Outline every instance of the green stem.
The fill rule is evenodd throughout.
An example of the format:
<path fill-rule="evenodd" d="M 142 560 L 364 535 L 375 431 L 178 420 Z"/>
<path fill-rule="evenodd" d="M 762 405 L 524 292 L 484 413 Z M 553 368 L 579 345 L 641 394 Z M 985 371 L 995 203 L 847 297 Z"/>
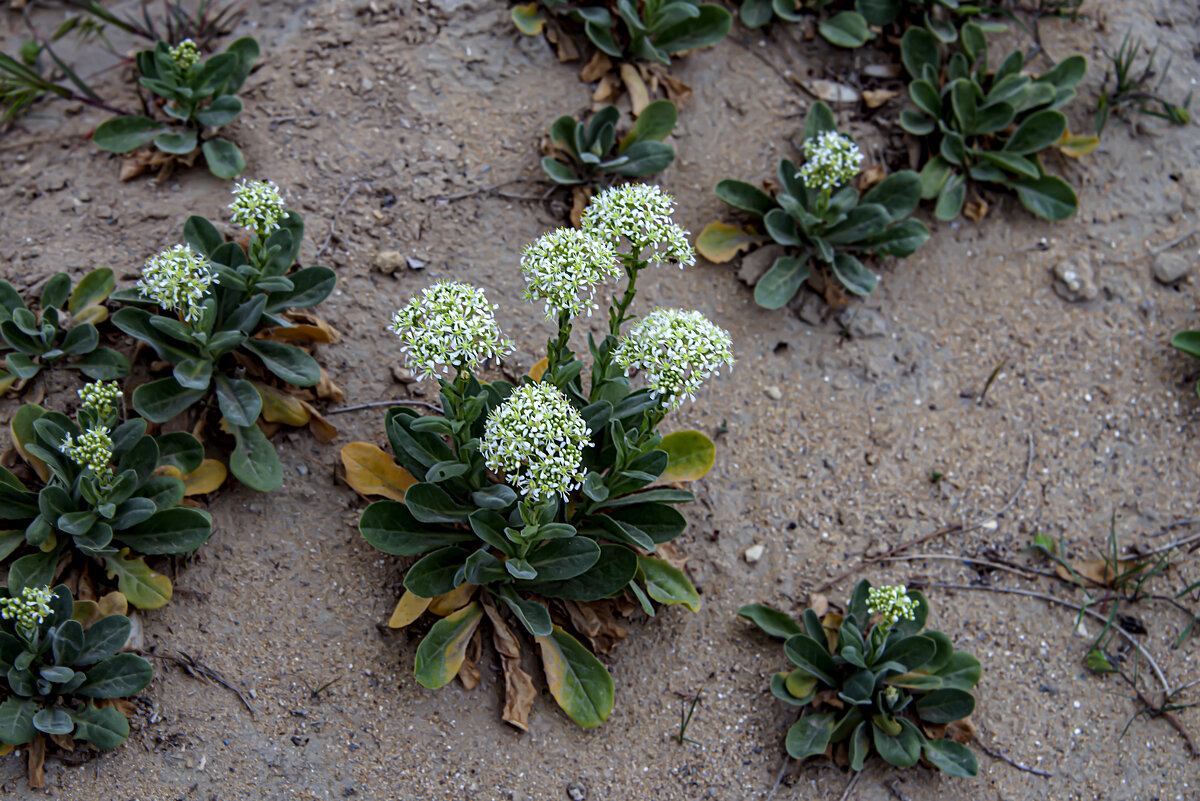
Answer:
<path fill-rule="evenodd" d="M 553 381 L 553 377 L 557 368 L 564 360 L 564 354 L 567 350 L 568 343 L 572 328 L 570 316 L 567 311 L 560 311 L 558 317 L 559 334 L 557 338 L 548 341 L 547 350 L 547 366 L 543 376 L 545 380 Z"/>

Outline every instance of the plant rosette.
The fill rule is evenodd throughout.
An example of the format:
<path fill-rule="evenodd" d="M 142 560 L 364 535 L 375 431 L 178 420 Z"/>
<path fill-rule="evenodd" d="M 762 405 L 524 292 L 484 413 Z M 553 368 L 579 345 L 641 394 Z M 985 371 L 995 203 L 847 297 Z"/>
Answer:
<path fill-rule="evenodd" d="M 309 402 L 319 397 L 340 397 L 340 390 L 331 383 L 309 351 L 315 345 L 335 341 L 335 331 L 317 318 L 293 310 L 311 308 L 325 299 L 336 285 L 336 274 L 325 266 L 300 267 L 296 262 L 304 234 L 304 223 L 299 214 L 285 209 L 277 187 L 269 181 L 243 181 L 233 188 L 232 220 L 250 232 L 246 243 L 226 241 L 214 225 L 203 217 L 191 216 L 184 225 L 183 243 L 149 258 L 137 288 L 117 291 L 113 298 L 128 305 L 113 314 L 113 323 L 123 332 L 151 346 L 158 358 L 171 366 L 171 375 L 138 386 L 132 393 L 133 409 L 150 422 L 162 424 L 191 409 L 199 420 L 210 406 L 205 401 L 215 395 L 220 418 L 213 427 L 234 438 L 229 469 L 241 482 L 259 491 L 272 491 L 282 484 L 282 465 L 263 427 L 308 424 L 322 441 L 330 441 L 337 432 Z"/>
<path fill-rule="evenodd" d="M 624 177 L 649 177 L 665 170 L 675 159 L 674 148 L 662 141 L 672 132 L 677 120 L 677 107 L 669 100 L 658 100 L 648 105 L 641 111 L 630 131 L 618 141 L 616 137 L 617 125 L 620 121 L 620 113 L 616 106 L 608 105 L 596 112 L 587 124 L 567 115 L 557 118 L 550 130 L 550 136 L 560 155 L 565 156 L 569 163 L 565 164 L 553 155 L 542 158 L 543 172 L 556 183 L 567 185 L 594 183 L 604 175 Z"/>
<path fill-rule="evenodd" d="M 1024 73 L 1025 57 L 1019 49 L 1011 52 L 990 72 L 986 31 L 977 23 L 967 22 L 955 46 L 947 45 L 923 27 L 906 30 L 901 42 L 901 59 L 910 77 L 909 94 L 915 107 L 901 111 L 900 126 L 926 144 L 926 159 L 920 172 L 922 200 L 936 200 L 934 214 L 939 220 L 956 220 L 964 206 L 969 182 L 996 185 L 1015 193 L 1022 205 L 1035 214 L 1054 222 L 1074 215 L 1079 203 L 1074 189 L 1061 178 L 1046 172 L 1041 155 L 1055 148 L 1074 158 L 1091 151 L 1098 139 L 1071 135 L 1062 108 L 1076 96 L 1075 87 L 1085 74 L 1087 62 L 1082 55 L 1069 56 L 1045 73 L 1035 76 Z"/>
<path fill-rule="evenodd" d="M 151 664 L 139 654 L 123 652 L 132 632 L 131 620 L 122 613 L 101 615 L 95 602 L 76 602 L 67 586 L 48 587 L 44 585 L 17 591 L 0 587 L 0 701 L 0 755 L 21 747 L 29 747 L 29 786 L 42 787 L 41 762 L 45 754 L 45 739 L 66 748 L 81 740 L 102 751 L 120 747 L 130 732 L 125 710 L 132 707 L 126 700 L 146 687 L 154 677 Z"/>
<path fill-rule="evenodd" d="M 842 48 L 857 48 L 877 38 L 876 30 L 891 25 L 896 26 L 898 36 L 911 27 L 922 26 L 940 40 L 949 43 L 956 41 L 959 34 L 954 20 L 982 13 L 980 6 L 953 0 L 848 0 L 808 0 L 742 0 L 739 11 L 742 22 L 749 28 L 762 27 L 777 18 L 787 22 L 797 22 L 803 19 L 805 11 L 818 11 L 831 5 L 843 9 L 817 21 L 817 32 L 828 42 Z M 1004 25 L 995 25 L 996 30 L 1004 30 Z"/>
<path fill-rule="evenodd" d="M 812 261 L 822 264 L 847 291 L 859 296 L 872 293 L 879 279 L 859 258 L 888 256 L 908 257 L 931 237 L 923 222 L 910 217 L 920 203 L 920 179 L 916 172 L 904 169 L 888 176 L 864 193 L 850 183 L 859 174 L 862 156 L 854 142 L 839 131 L 831 108 L 818 101 L 811 106 L 805 121 L 803 147 L 805 161 L 799 168 L 789 159 L 781 160 L 778 170 L 778 188 L 773 196 L 751 183 L 729 179 L 718 182 L 714 193 L 729 205 L 760 221 L 765 231 L 713 222 L 708 225 L 697 240 L 697 250 L 710 261 L 719 263 L 731 260 L 742 250 L 771 240 L 790 251 L 777 259 L 755 285 L 754 300 L 766 309 L 779 309 L 791 300 L 812 274 Z"/>
<path fill-rule="evenodd" d="M 737 613 L 773 637 L 784 640 L 784 653 L 794 668 L 774 675 L 770 683 L 771 694 L 785 703 L 803 709 L 802 716 L 788 731 L 784 743 L 789 755 L 798 760 L 825 755 L 860 772 L 872 749 L 891 765 L 910 768 L 921 759 L 950 776 L 976 776 L 978 769 L 976 758 L 963 743 L 970 740 L 975 729 L 968 719 L 976 704 L 970 691 L 981 678 L 981 665 L 975 657 L 956 649 L 946 633 L 924 629 L 930 608 L 923 594 L 900 587 L 873 587 L 865 580 L 856 585 L 845 616 L 829 612 L 822 617 L 809 607 L 798 621 L 773 608 L 757 604 L 743 606 Z"/>
<path fill-rule="evenodd" d="M 237 95 L 260 53 L 258 43 L 251 36 L 235 40 L 224 52 L 204 59 L 192 39 L 186 39 L 174 46 L 160 40 L 153 49 L 140 51 L 135 58 L 139 85 L 156 95 L 156 105 L 171 120 L 161 121 L 145 116 L 118 116 L 99 125 L 92 137 L 97 146 L 109 152 L 123 154 L 151 144 L 159 151 L 191 164 L 197 152 L 201 153 L 212 175 L 226 179 L 237 177 L 245 168 L 244 156 L 236 145 L 226 139 L 205 133 L 232 123 L 240 114 L 244 105 Z"/>
<path fill-rule="evenodd" d="M 405 406 L 388 410 L 384 424 L 392 455 L 369 443 L 353 443 L 342 450 L 348 483 L 363 493 L 387 497 L 365 508 L 359 530 L 373 547 L 396 556 L 421 558 L 405 569 L 404 590 L 388 625 L 403 629 L 428 612 L 438 618 L 416 649 L 415 676 L 425 687 L 441 687 L 456 677 L 474 687 L 481 624 L 486 616 L 506 674 L 505 720 L 524 730 L 536 690 L 520 665 L 521 631 L 539 648 L 550 692 L 568 716 L 584 727 L 599 726 L 612 712 L 613 680 L 592 651 L 611 649 L 614 632 L 625 635 L 613 614 L 655 613 L 657 603 L 699 609 L 699 595 L 683 571 L 668 558 L 668 546 L 688 525 L 675 506 L 695 499 L 692 493 L 669 484 L 701 478 L 712 465 L 713 441 L 698 431 L 679 431 L 664 437 L 657 429 L 667 414 L 694 396 L 706 378 L 733 363 L 729 335 L 696 312 L 658 309 L 627 330 L 638 275 L 651 264 L 690 265 L 694 260 L 686 232 L 670 221 L 674 201 L 655 187 L 627 185 L 602 192 L 583 213 L 583 229 L 550 232 L 527 248 L 522 257 L 527 301 L 543 302 L 558 331 L 547 341 L 547 355 L 517 384 L 479 378 L 479 365 L 511 350 L 481 289 L 451 282 L 431 286 L 401 309 L 392 321 L 411 371 L 440 381 L 441 413 L 421 417 Z M 627 288 L 609 302 L 609 331 L 600 343 L 589 337 L 590 370 L 570 347 L 573 318 L 600 308 L 594 297 L 624 272 Z M 627 375 L 636 371 L 646 386 L 635 389 Z M 604 632 L 589 623 L 607 621 Z"/>
<path fill-rule="evenodd" d="M 0 346 L 10 351 L 5 358 L 5 370 L 0 370 L 0 391 L 32 379 L 44 369 L 60 365 L 77 370 L 94 380 L 110 380 L 124 377 L 131 369 L 128 360 L 120 353 L 99 345 L 100 335 L 97 326 L 109 318 L 105 302 L 114 288 L 113 270 L 101 267 L 90 272 L 73 288 L 69 275 L 60 272 L 47 281 L 39 297 L 39 313 L 32 312 L 10 282 L 0 280 Z"/>
<path fill-rule="evenodd" d="M 186 496 L 216 489 L 209 479 L 218 466 L 204 459 L 202 444 L 189 433 L 179 431 L 150 437 L 144 418 L 120 419 L 121 392 L 115 383 L 86 385 L 79 393 L 83 402 L 75 419 L 28 403 L 15 412 L 10 427 L 13 443 L 24 462 L 25 480 L 0 467 L 0 564 L 6 565 L 9 592 L 51 584 L 65 571 L 97 567 L 134 607 L 159 608 L 171 598 L 171 580 L 149 569 L 142 555 L 187 555 L 197 550 L 211 534 L 211 516 L 205 511 L 180 504 Z"/>
<path fill-rule="evenodd" d="M 567 0 L 541 0 L 540 5 L 553 16 L 581 26 L 586 37 L 600 52 L 617 59 L 643 59 L 669 66 L 671 56 L 717 44 L 730 32 L 733 14 L 720 5 L 692 0 L 618 0 L 614 3 L 572 3 Z M 512 18 L 517 28 L 526 35 L 540 35 L 549 20 L 536 1 L 512 7 Z M 610 9 L 615 5 L 615 15 Z"/>

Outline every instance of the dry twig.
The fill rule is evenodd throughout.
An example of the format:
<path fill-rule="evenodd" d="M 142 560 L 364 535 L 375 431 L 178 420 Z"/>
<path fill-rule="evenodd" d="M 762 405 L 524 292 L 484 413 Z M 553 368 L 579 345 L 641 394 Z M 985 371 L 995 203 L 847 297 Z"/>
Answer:
<path fill-rule="evenodd" d="M 1043 777 L 1050 777 L 1054 775 L 1053 772 L 1044 771 L 1040 769 L 1030 767 L 1010 757 L 1002 751 L 990 748 L 977 734 L 974 739 L 974 741 L 984 753 L 993 758 L 1004 762 L 1019 770 Z"/>
<path fill-rule="evenodd" d="M 254 710 L 240 691 L 220 674 L 208 666 L 200 662 L 186 652 L 180 650 L 177 655 L 170 655 L 164 656 L 156 654 L 151 655 L 158 659 L 171 662 L 181 667 L 190 676 L 211 681 L 233 692 L 249 712 L 253 714 Z"/>

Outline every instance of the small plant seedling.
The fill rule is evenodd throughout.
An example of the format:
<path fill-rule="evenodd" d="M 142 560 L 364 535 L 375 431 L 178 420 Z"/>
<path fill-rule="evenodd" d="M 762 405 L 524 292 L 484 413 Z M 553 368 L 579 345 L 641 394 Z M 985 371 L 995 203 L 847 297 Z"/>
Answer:
<path fill-rule="evenodd" d="M 211 534 L 211 517 L 207 511 L 179 505 L 188 489 L 182 479 L 165 473 L 169 467 L 179 474 L 190 474 L 203 464 L 203 447 L 191 433 L 175 432 L 149 437 L 145 419 L 134 418 L 119 422 L 120 391 L 115 383 L 86 385 L 79 393 L 83 403 L 76 420 L 30 403 L 16 411 L 11 426 L 15 447 L 42 484 L 38 490 L 29 487 L 10 471 L 0 467 L 0 517 L 6 530 L 0 533 L 0 563 L 9 563 L 6 582 L 11 593 L 53 582 L 64 554 L 98 562 L 133 606 L 157 609 L 171 598 L 171 580 L 150 570 L 138 554 L 181 554 L 195 552 Z"/>
<path fill-rule="evenodd" d="M 268 181 L 240 182 L 234 190 L 233 220 L 250 230 L 248 246 L 226 241 L 213 224 L 203 217 L 191 216 L 184 225 L 182 243 L 149 259 L 137 289 L 117 292 L 113 298 L 130 305 L 115 312 L 113 322 L 121 331 L 151 346 L 160 359 L 172 365 L 172 375 L 138 386 L 131 395 L 135 411 L 151 422 L 162 424 L 215 395 L 224 430 L 236 440 L 229 469 L 242 482 L 259 491 L 273 491 L 282 483 L 282 468 L 274 448 L 256 422 L 269 402 L 268 414 L 286 400 L 264 382 L 271 376 L 294 387 L 313 387 L 321 380 L 321 368 L 307 350 L 283 340 L 332 341 L 313 337 L 323 331 L 312 326 L 293 329 L 288 309 L 313 307 L 330 295 L 337 277 L 327 266 L 295 266 L 305 230 L 302 218 L 293 211 L 285 211 L 278 187 Z M 260 381 L 243 377 L 248 368 Z"/>
<path fill-rule="evenodd" d="M 778 610 L 756 604 L 742 607 L 738 613 L 771 636 L 784 640 L 784 653 L 795 667 L 772 677 L 770 689 L 776 698 L 806 711 L 787 733 L 785 745 L 791 758 L 802 759 L 825 754 L 830 745 L 844 752 L 851 771 L 861 771 L 871 750 L 896 767 L 912 767 L 922 758 L 949 776 L 976 776 L 979 765 L 970 750 L 952 738 L 954 724 L 972 714 L 976 702 L 970 691 L 981 678 L 981 665 L 975 657 L 955 649 L 949 637 L 940 631 L 924 631 L 929 606 L 922 593 L 899 587 L 872 588 L 865 579 L 855 588 L 846 616 L 830 613 L 820 618 L 814 610 L 806 609 L 798 622 Z"/>
<path fill-rule="evenodd" d="M 259 54 L 259 46 L 252 37 L 243 37 L 232 42 L 225 52 L 203 59 L 196 44 L 187 38 L 173 47 L 160 40 L 152 50 L 143 50 L 136 55 L 139 84 L 161 99 L 161 110 L 171 121 L 162 121 L 146 116 L 120 116 L 102 123 L 93 134 L 93 140 L 101 149 L 115 153 L 126 153 L 150 144 L 162 152 L 180 157 L 189 157 L 199 148 L 210 171 L 219 178 L 235 178 L 245 169 L 244 156 L 235 144 L 218 136 L 206 138 L 206 130 L 218 128 L 234 121 L 242 111 L 242 101 L 236 96 Z"/>
<path fill-rule="evenodd" d="M 551 139 L 572 162 L 570 166 L 550 156 L 543 157 L 542 166 L 547 176 L 558 184 L 577 184 L 594 182 L 600 175 L 608 174 L 625 177 L 647 177 L 665 170 L 675 159 L 675 149 L 662 141 L 672 132 L 677 120 L 677 109 L 670 100 L 658 100 L 646 106 L 629 132 L 618 141 L 616 135 L 620 114 L 616 106 L 609 105 L 596 112 L 587 124 L 567 115 L 559 117 L 550 129 Z"/>
<path fill-rule="evenodd" d="M 68 16 L 55 32 L 53 38 L 58 39 L 72 32 L 85 39 L 96 37 L 104 38 L 108 26 L 151 42 L 180 42 L 189 38 L 202 50 L 208 50 L 216 38 L 232 29 L 245 17 L 246 7 L 237 0 L 221 3 L 210 0 L 200 0 L 195 6 L 195 11 L 189 11 L 182 0 L 167 0 L 161 4 L 162 11 L 161 18 L 155 13 L 150 0 L 139 0 L 139 12 L 123 16 L 105 8 L 93 0 L 66 0 L 66 4 L 77 9 L 80 13 Z"/>
<path fill-rule="evenodd" d="M 1193 93 L 1189 91 L 1182 104 L 1175 104 L 1162 97 L 1160 92 L 1171 66 L 1170 59 L 1159 75 L 1154 65 L 1158 47 L 1146 51 L 1146 60 L 1139 73 L 1135 71 L 1135 65 L 1144 47 L 1140 39 L 1131 39 L 1127 33 L 1116 53 L 1105 53 L 1110 63 L 1105 75 L 1104 86 L 1099 99 L 1095 119 L 1096 135 L 1102 134 L 1111 113 L 1124 118 L 1130 110 L 1167 120 L 1180 126 L 1190 123 L 1189 108 Z M 1109 89 L 1110 78 L 1116 85 Z M 1158 83 L 1152 84 L 1154 77 L 1158 75 Z"/>
<path fill-rule="evenodd" d="M 696 740 L 687 737 L 686 732 L 691 722 L 697 707 L 701 699 L 702 690 L 698 690 L 689 703 L 686 699 L 681 699 L 680 720 L 679 730 L 675 738 L 677 743 L 682 746 L 684 743 L 699 744 Z"/>
<path fill-rule="evenodd" d="M 1086 59 L 1080 55 L 1069 56 L 1048 72 L 1032 77 L 1024 73 L 1024 54 L 1017 49 L 1008 54 L 994 71 L 989 71 L 988 45 L 984 28 L 973 22 L 964 23 L 958 43 L 951 49 L 925 28 L 910 28 L 901 39 L 902 61 L 911 78 L 909 94 L 916 108 L 902 111 L 899 122 L 906 131 L 927 143 L 928 155 L 921 172 L 921 198 L 936 199 L 935 217 L 952 221 L 962 212 L 969 182 L 994 184 L 1013 191 L 1028 210 L 1048 220 L 1062 220 L 1074 214 L 1078 206 L 1076 192 L 1065 180 L 1046 172 L 1040 154 L 1056 146 L 1065 146 L 1076 154 L 1085 152 L 1096 143 L 1071 139 L 1065 116 L 1059 109 L 1076 96 L 1075 87 L 1086 71 Z"/>
<path fill-rule="evenodd" d="M 832 110 L 819 100 L 809 109 L 804 128 L 804 165 L 799 168 L 789 159 L 781 160 L 778 170 L 779 187 L 773 197 L 751 183 L 729 179 L 718 182 L 714 193 L 729 205 L 761 221 L 772 240 L 794 252 L 778 258 L 755 286 L 754 299 L 762 307 L 775 310 L 789 303 L 811 274 L 812 259 L 825 266 L 849 292 L 865 296 L 876 288 L 878 277 L 860 261 L 859 256 L 891 255 L 904 258 L 917 250 L 931 235 L 926 225 L 910 216 L 920 203 L 920 179 L 914 171 L 900 171 L 888 176 L 864 193 L 850 183 L 858 175 L 862 156 L 854 142 L 838 131 Z M 745 230 L 713 222 L 702 232 L 696 247 L 707 258 L 718 263 L 732 259 L 740 248 L 757 240 Z"/>
<path fill-rule="evenodd" d="M 128 375 L 130 365 L 125 356 L 111 349 L 99 346 L 99 334 L 96 325 L 108 319 L 108 311 L 104 304 L 114 287 L 113 270 L 101 267 L 89 273 L 74 288 L 67 273 L 58 273 L 47 281 L 40 296 L 38 314 L 32 312 L 10 283 L 0 279 L 0 335 L 6 348 L 12 351 L 5 358 L 6 371 L 0 371 L 0 390 L 10 388 L 17 380 L 26 381 L 33 378 L 46 367 L 60 365 L 74 369 L 95 380 L 111 380 Z"/>
<path fill-rule="evenodd" d="M 68 736 L 107 751 L 120 746 L 130 733 L 125 715 L 113 704 L 96 705 L 97 700 L 128 698 L 146 687 L 154 676 L 149 661 L 133 653 L 120 653 L 131 635 L 132 623 L 123 613 L 97 617 L 94 604 L 75 603 L 68 587 L 27 587 L 12 595 L 12 588 L 0 588 L 0 678 L 4 699 L 0 706 L 0 743 L 12 747 L 26 746 L 41 737 Z"/>
<path fill-rule="evenodd" d="M 615 17 L 606 4 L 573 3 L 568 0 L 541 0 L 542 5 L 550 12 L 582 25 L 586 36 L 598 50 L 614 58 L 638 58 L 669 65 L 672 54 L 698 49 L 716 44 L 728 34 L 732 24 L 732 14 L 720 5 L 690 0 L 617 0 Z M 514 6 L 512 16 L 517 28 L 529 36 L 542 32 L 546 20 L 534 3 Z"/>
<path fill-rule="evenodd" d="M 956 41 L 958 33 L 953 17 L 964 17 L 980 13 L 981 9 L 978 5 L 962 3 L 958 0 L 846 0 L 838 4 L 837 0 L 742 0 L 739 17 L 747 27 L 754 28 L 764 26 L 776 18 L 789 22 L 801 21 L 804 11 L 817 11 L 836 4 L 843 9 L 832 16 L 821 18 L 817 23 L 817 31 L 827 41 L 838 47 L 857 48 L 876 38 L 875 29 L 895 24 L 902 31 L 920 24 L 940 40 L 948 43 Z"/>
<path fill-rule="evenodd" d="M 1196 358 L 1200 359 L 1200 331 L 1194 330 L 1187 330 L 1174 335 L 1171 340 L 1171 345 L 1183 353 Z M 1200 396 L 1200 381 L 1196 386 L 1196 392 Z"/>

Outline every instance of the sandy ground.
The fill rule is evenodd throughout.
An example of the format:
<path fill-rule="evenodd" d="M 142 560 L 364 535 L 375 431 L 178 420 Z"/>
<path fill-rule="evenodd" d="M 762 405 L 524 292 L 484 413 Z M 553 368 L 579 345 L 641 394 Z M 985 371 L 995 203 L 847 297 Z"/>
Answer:
<path fill-rule="evenodd" d="M 680 544 L 705 603 L 699 615 L 675 608 L 631 626 L 630 637 L 607 658 L 618 688 L 615 713 L 599 731 L 578 730 L 542 692 L 525 735 L 499 721 L 503 680 L 486 652 L 482 687 L 423 690 L 410 675 L 417 635 L 379 632 L 397 596 L 402 565 L 365 545 L 353 527 L 364 504 L 333 477 L 338 444 L 357 439 L 383 443 L 383 410 L 338 415 L 339 443 L 324 447 L 302 432 L 279 437 L 286 484 L 269 497 L 239 487 L 214 498 L 215 536 L 177 580 L 175 601 L 145 618 L 147 648 L 158 655 L 187 652 L 227 678 L 249 702 L 160 661 L 127 746 L 74 769 L 51 759 L 45 792 L 27 790 L 21 760 L 0 760 L 0 794 L 71 799 L 581 799 L 763 799 L 785 763 L 781 737 L 793 716 L 767 693 L 767 677 L 785 663 L 779 647 L 734 616 L 739 605 L 759 600 L 797 611 L 809 592 L 862 557 L 952 523 L 990 519 L 1021 486 L 1033 440 L 1027 485 L 997 524 L 923 545 L 919 552 L 1039 561 L 1023 552 L 1037 531 L 1063 538 L 1072 554 L 1092 555 L 1104 544 L 1112 514 L 1124 541 L 1139 540 L 1173 520 L 1197 516 L 1197 365 L 1167 346 L 1171 333 L 1196 325 L 1197 285 L 1162 286 L 1152 278 L 1150 250 L 1195 228 L 1200 176 L 1196 130 L 1145 121 L 1136 129 L 1116 121 L 1093 156 L 1054 167 L 1080 188 L 1081 212 L 1063 224 L 1042 223 L 999 194 L 982 224 L 929 222 L 936 235 L 913 259 L 884 267 L 880 289 L 841 319 L 813 299 L 802 310 L 760 311 L 730 264 L 651 274 L 638 304 L 697 307 L 733 333 L 739 365 L 668 422 L 667 428 L 727 429 Z M 329 238 L 322 260 L 339 270 L 339 289 L 319 310 L 344 336 L 319 355 L 354 404 L 405 395 L 390 373 L 400 354 L 385 325 L 391 311 L 428 282 L 455 278 L 484 286 L 527 367 L 549 332 L 539 307 L 520 301 L 519 247 L 561 222 L 562 205 L 480 194 L 451 201 L 437 199 L 514 178 L 538 178 L 539 142 L 555 115 L 586 110 L 592 90 L 539 39 L 517 36 L 497 0 L 310 2 L 262 2 L 240 30 L 260 37 L 266 63 L 247 81 L 247 111 L 231 129 L 255 175 L 275 179 L 309 224 L 303 262 Z M 1089 675 L 1081 661 L 1088 645 L 1068 611 L 1008 595 L 931 589 L 932 623 L 984 662 L 975 718 L 984 744 L 1054 775 L 1039 778 L 979 752 L 981 774 L 971 781 L 873 763 L 850 797 L 880 799 L 1197 799 L 1200 773 L 1175 730 L 1143 715 L 1121 732 L 1139 707 L 1117 681 Z M 175 242 L 187 214 L 221 218 L 229 187 L 196 169 L 160 186 L 145 178 L 118 184 L 116 160 L 77 140 L 104 117 L 60 104 L 43 106 L 0 141 L 0 274 L 19 286 L 108 264 L 127 282 L 148 255 Z M 738 27 L 727 42 L 679 63 L 675 73 L 695 89 L 673 138 L 679 157 L 661 181 L 680 200 L 679 222 L 694 231 L 727 214 L 710 189 L 722 177 L 765 178 L 793 147 L 809 98 L 781 77 L 784 47 L 811 77 L 852 71 L 866 55 L 841 56 L 787 28 L 773 42 Z M 1104 71 L 1098 56 L 1131 29 L 1175 58 L 1166 91 L 1181 97 L 1197 80 L 1198 9 L 1187 0 L 1103 3 L 1101 21 L 1041 24 L 1048 53 L 1086 52 L 1091 62 L 1071 128 L 1085 131 Z M 1056 583 L 978 571 L 951 559 L 878 564 L 863 574 L 875 581 L 969 583 L 1072 595 Z M 1171 650 L 1185 617 L 1163 605 L 1137 606 L 1149 648 L 1174 686 L 1195 678 L 1196 637 Z M 827 764 L 790 765 L 775 799 L 841 799 L 848 778 Z M 1054 292 L 1050 268 L 1070 257 L 1091 265 L 1100 294 L 1088 303 L 1067 303 Z M 895 123 L 895 103 L 864 119 L 857 110 L 839 115 L 869 142 Z M 379 250 L 401 250 L 427 266 L 384 275 L 372 267 Z M 682 694 L 705 693 L 682 747 L 675 742 Z M 765 544 L 765 557 L 751 566 L 741 555 L 753 543 Z M 983 404 L 976 401 L 991 371 L 1004 363 Z M 1170 578 L 1176 588 L 1197 571 L 1187 564 Z M 545 187 L 525 184 L 507 190 L 539 197 Z M 1189 708 L 1180 719 L 1200 732 L 1200 716 Z M 18 17 L 0 14 L 11 41 Z M 850 593 L 846 581 L 828 592 L 835 601 Z M 1195 262 L 1194 244 L 1175 249 Z"/>

